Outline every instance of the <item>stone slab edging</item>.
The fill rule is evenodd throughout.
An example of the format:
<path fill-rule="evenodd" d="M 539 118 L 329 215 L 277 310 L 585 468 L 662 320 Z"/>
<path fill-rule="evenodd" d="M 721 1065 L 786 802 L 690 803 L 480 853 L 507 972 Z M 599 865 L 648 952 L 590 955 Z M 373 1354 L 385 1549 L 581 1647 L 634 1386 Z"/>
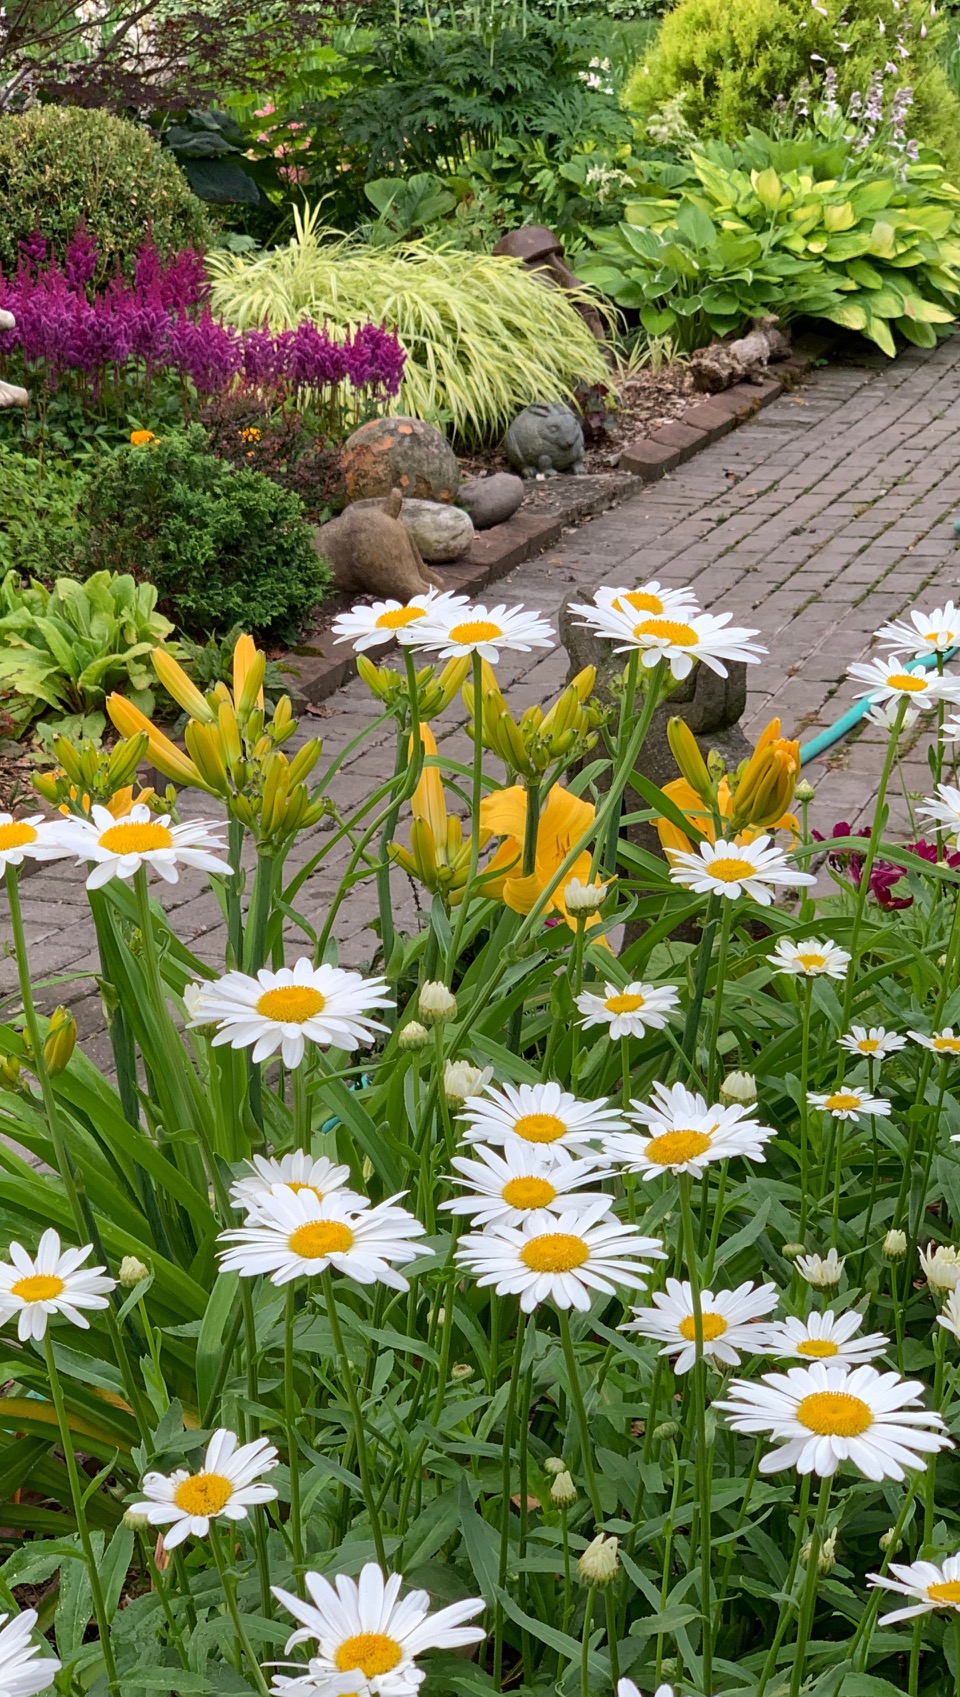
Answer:
<path fill-rule="evenodd" d="M 770 376 L 753 382 L 742 382 L 693 404 L 680 420 L 667 423 L 650 435 L 627 445 L 621 452 L 616 473 L 578 498 L 575 489 L 559 511 L 519 510 L 509 521 L 476 535 L 464 562 L 443 568 L 444 587 L 474 595 L 557 542 L 569 526 L 641 493 L 645 485 L 662 477 L 768 405 L 805 375 L 814 361 L 830 347 L 830 338 L 812 335 L 798 343 L 792 356 L 769 367 Z M 287 686 L 296 709 L 321 703 L 351 679 L 355 672 L 355 656 L 350 646 L 336 644 L 327 630 L 311 641 L 280 656 L 279 663 L 296 669 Z M 382 646 L 375 652 L 378 661 L 391 651 Z"/>

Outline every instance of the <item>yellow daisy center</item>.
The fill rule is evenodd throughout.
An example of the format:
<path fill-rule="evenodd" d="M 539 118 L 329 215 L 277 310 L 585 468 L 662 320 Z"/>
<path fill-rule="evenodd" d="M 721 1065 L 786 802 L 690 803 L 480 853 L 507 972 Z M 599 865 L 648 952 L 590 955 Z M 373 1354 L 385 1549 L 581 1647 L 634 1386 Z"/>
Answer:
<path fill-rule="evenodd" d="M 702 1321 L 702 1335 L 704 1342 L 709 1342 L 723 1335 L 728 1328 L 728 1322 L 723 1316 L 715 1312 L 703 1312 L 701 1317 Z M 691 1313 L 681 1321 L 678 1328 L 685 1341 L 695 1341 L 696 1334 L 694 1317 Z"/>
<path fill-rule="evenodd" d="M 220 1513 L 234 1494 L 234 1485 L 228 1478 L 213 1472 L 202 1472 L 185 1479 L 174 1491 L 174 1503 L 190 1515 L 200 1517 L 209 1517 Z"/>
<path fill-rule="evenodd" d="M 313 987 L 294 984 L 272 988 L 261 995 L 255 1005 L 255 1012 L 263 1018 L 282 1023 L 302 1024 L 324 1010 L 325 997 Z"/>
<path fill-rule="evenodd" d="M 519 1117 L 513 1125 L 515 1134 L 525 1140 L 535 1143 L 551 1143 L 563 1136 L 567 1129 L 565 1122 L 555 1115 L 538 1113 L 534 1113 Z"/>
<path fill-rule="evenodd" d="M 674 646 L 690 647 L 698 645 L 699 637 L 697 632 L 690 624 L 665 618 L 652 618 L 641 622 L 635 627 L 633 633 L 636 638 L 647 637 L 660 639 Z"/>
<path fill-rule="evenodd" d="M 848 1111 L 857 1108 L 860 1104 L 859 1096 L 850 1092 L 841 1092 L 832 1093 L 825 1099 L 825 1107 L 830 1111 Z"/>
<path fill-rule="evenodd" d="M 615 1015 L 634 1013 L 645 1005 L 645 999 L 642 995 L 633 993 L 621 993 L 606 998 L 604 1002 L 605 1010 Z"/>
<path fill-rule="evenodd" d="M 335 1253 L 343 1253 L 352 1247 L 355 1233 L 341 1221 L 326 1220 L 308 1222 L 293 1231 L 288 1240 L 288 1248 L 295 1254 L 305 1259 L 321 1259 Z"/>
<path fill-rule="evenodd" d="M 292 1191 L 296 1194 L 304 1190 L 312 1192 L 316 1196 L 318 1200 L 322 1202 L 323 1198 L 323 1192 L 314 1185 L 301 1181 L 294 1181 L 281 1181 Z"/>
<path fill-rule="evenodd" d="M 875 1053 L 878 1049 L 880 1045 L 878 1039 L 870 1038 L 862 1038 L 857 1041 L 857 1046 L 860 1052 L 868 1054 Z"/>
<path fill-rule="evenodd" d="M 948 1052 L 953 1053 L 960 1052 L 960 1037 L 956 1037 L 938 1036 L 933 1039 L 932 1044 L 933 1049 L 938 1052 Z"/>
<path fill-rule="evenodd" d="M 935 1582 L 927 1587 L 927 1595 L 932 1602 L 950 1605 L 960 1605 L 960 1580 Z"/>
<path fill-rule="evenodd" d="M 36 828 L 23 822 L 13 821 L 0 826 L 0 851 L 21 847 L 36 841 L 38 837 L 38 832 Z"/>
<path fill-rule="evenodd" d="M 490 641 L 503 637 L 504 632 L 501 626 L 489 620 L 473 620 L 454 625 L 449 632 L 449 640 L 459 644 L 469 644 Z"/>
<path fill-rule="evenodd" d="M 12 1295 L 26 1302 L 39 1302 L 53 1299 L 61 1295 L 65 1288 L 65 1281 L 57 1275 L 36 1274 L 22 1277 L 10 1287 Z"/>
<path fill-rule="evenodd" d="M 823 968 L 826 964 L 826 958 L 822 953 L 814 952 L 798 952 L 795 957 L 799 964 L 807 971 Z"/>
<path fill-rule="evenodd" d="M 715 858 L 709 863 L 707 870 L 710 876 L 724 883 L 730 883 L 743 880 L 753 874 L 754 869 L 748 861 L 737 857 L 728 856 Z"/>
<path fill-rule="evenodd" d="M 172 833 L 166 826 L 155 822 L 136 823 L 132 822 L 121 822 L 106 829 L 99 837 L 99 846 L 118 855 L 143 853 L 172 847 L 174 841 Z"/>
<path fill-rule="evenodd" d="M 403 1648 L 391 1637 L 383 1633 L 361 1632 L 344 1640 L 336 1650 L 334 1659 L 339 1672 L 360 1671 L 367 1679 L 390 1672 L 403 1658 Z"/>
<path fill-rule="evenodd" d="M 825 1436 L 854 1437 L 859 1436 L 869 1429 L 874 1419 L 873 1411 L 865 1401 L 847 1392 L 826 1391 L 813 1393 L 803 1398 L 797 1409 L 797 1420 L 814 1434 Z"/>
<path fill-rule="evenodd" d="M 809 1338 L 799 1341 L 796 1347 L 798 1355 L 808 1358 L 819 1359 L 833 1358 L 839 1354 L 839 1347 L 835 1342 L 822 1338 Z"/>
<path fill-rule="evenodd" d="M 557 1232 L 538 1235 L 525 1243 L 520 1253 L 520 1258 L 529 1269 L 541 1273 L 559 1273 L 568 1272 L 584 1264 L 589 1259 L 589 1248 L 583 1239 L 576 1235 Z"/>
<path fill-rule="evenodd" d="M 377 628 L 394 629 L 402 628 L 425 616 L 426 609 L 418 607 L 405 607 L 387 611 L 378 616 L 375 622 Z"/>
<path fill-rule="evenodd" d="M 645 1155 L 656 1164 L 664 1166 L 682 1165 L 709 1149 L 711 1144 L 711 1135 L 690 1129 L 678 1129 L 652 1137 L 646 1146 Z"/>
<path fill-rule="evenodd" d="M 637 612 L 646 612 L 654 614 L 662 614 L 666 608 L 663 601 L 658 595 L 640 591 L 631 591 L 617 598 L 613 604 L 616 610 L 624 612 L 627 606 Z"/>
<path fill-rule="evenodd" d="M 519 1209 L 535 1209 L 548 1206 L 556 1199 L 557 1191 L 555 1187 L 549 1180 L 539 1177 L 516 1177 L 508 1181 L 504 1186 L 502 1192 L 502 1199 L 512 1207 Z"/>
<path fill-rule="evenodd" d="M 923 692 L 929 687 L 927 681 L 923 676 L 911 673 L 888 674 L 887 682 L 890 687 L 907 692 Z"/>

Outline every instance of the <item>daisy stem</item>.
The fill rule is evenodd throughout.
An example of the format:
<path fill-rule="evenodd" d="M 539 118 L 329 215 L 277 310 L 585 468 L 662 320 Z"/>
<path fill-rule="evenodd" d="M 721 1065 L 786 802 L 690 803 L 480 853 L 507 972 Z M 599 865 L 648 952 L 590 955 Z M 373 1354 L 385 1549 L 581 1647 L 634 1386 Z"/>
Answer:
<path fill-rule="evenodd" d="M 229 943 L 232 959 L 231 964 L 237 968 L 241 967 L 243 955 L 243 925 L 240 892 L 240 879 L 244 832 L 243 824 L 231 814 L 228 819 L 228 860 L 234 876 L 225 880 L 224 886 L 227 910 Z"/>
<path fill-rule="evenodd" d="M 696 1483 L 699 1508 L 698 1523 L 701 1568 L 700 1605 L 702 1620 L 702 1687 L 705 1692 L 712 1693 L 712 1644 L 714 1620 L 711 1605 L 711 1561 L 712 1549 L 709 1456 L 706 1435 L 706 1366 L 703 1355 L 703 1320 L 694 1223 L 691 1202 L 691 1177 L 682 1172 L 679 1176 L 679 1193 L 686 1263 L 691 1292 L 696 1360 L 690 1374 L 696 1431 Z M 696 1548 L 697 1540 L 691 1525 L 690 1553 Z"/>
<path fill-rule="evenodd" d="M 509 1544 L 513 1447 L 526 1321 L 525 1313 L 519 1309 L 518 1314 L 503 1427 L 501 1459 L 501 1508 L 498 1574 L 498 1589 L 501 1593 L 505 1589 L 509 1558 Z M 494 1688 L 500 1689 L 502 1673 L 504 1610 L 499 1599 L 495 1611 L 494 1638 Z"/>
<path fill-rule="evenodd" d="M 445 1069 L 444 1040 L 442 1023 L 433 1027 L 436 1089 L 439 1111 L 439 1116 L 448 1160 L 452 1159 L 456 1147 L 449 1106 L 444 1085 Z"/>
<path fill-rule="evenodd" d="M 671 1442 L 673 1469 L 673 1478 L 670 1508 L 666 1520 L 661 1572 L 660 1609 L 661 1614 L 666 1610 L 669 1594 L 673 1563 L 675 1520 L 680 1501 L 682 1485 L 682 1470 L 680 1456 L 675 1442 Z M 659 1687 L 661 1681 L 663 1654 L 665 1636 L 662 1632 L 657 1634 L 654 1686 Z"/>
<path fill-rule="evenodd" d="M 630 652 L 625 672 L 624 689 L 621 699 L 616 748 L 617 762 L 622 761 L 625 743 L 630 731 L 639 676 L 640 651 L 635 649 Z M 613 876 L 616 870 L 623 787 L 622 785 L 607 824 L 605 840 L 598 837 L 591 869 L 592 880 L 601 866 L 605 877 Z M 659 699 L 662 661 L 657 666 L 650 679 L 641 714 L 648 728 Z"/>
<path fill-rule="evenodd" d="M 734 903 L 724 899 L 721 914 L 720 931 L 710 1037 L 707 1059 L 707 1094 L 710 1101 L 715 1100 L 715 1092 L 718 1056 L 718 1045 L 723 1008 L 723 995 L 732 927 Z"/>
<path fill-rule="evenodd" d="M 304 1555 L 299 1466 L 295 1377 L 295 1286 L 293 1280 L 286 1286 L 284 1320 L 284 1402 L 290 1488 L 290 1522 L 295 1580 L 298 1592 L 302 1596 Z"/>
<path fill-rule="evenodd" d="M 238 1647 L 242 1657 L 247 1663 L 258 1692 L 264 1697 L 270 1697 L 269 1689 L 247 1633 L 238 1601 L 236 1575 L 223 1548 L 218 1527 L 211 1520 L 209 1534 L 210 1544 L 221 1580 L 228 1611 L 233 1625 Z"/>
<path fill-rule="evenodd" d="M 722 1222 L 729 1163 L 725 1160 L 720 1163 L 716 1196 L 711 1206 L 712 1224 L 705 1271 L 707 1282 L 712 1279 Z M 704 1183 L 709 1172 L 709 1167 L 704 1173 Z"/>
<path fill-rule="evenodd" d="M 120 1689 L 110 1637 L 110 1624 L 106 1609 L 97 1560 L 93 1549 L 85 1512 L 84 1496 L 49 1326 L 43 1334 L 43 1347 L 52 1398 L 57 1420 L 80 1542 L 88 1572 L 94 1612 L 96 1618 L 109 1690 L 116 1697 L 120 1697 Z"/>
<path fill-rule="evenodd" d="M 299 1065 L 293 1068 L 293 1114 L 294 1148 L 308 1150 L 310 1146 L 310 1117 L 307 1090 L 306 1065 L 306 1055 Z"/>
<path fill-rule="evenodd" d="M 713 942 L 718 920 L 719 897 L 712 893 L 709 898 L 704 918 L 692 996 L 687 1011 L 681 1043 L 684 1053 L 695 1068 L 696 1062 L 696 1049 L 700 1018 L 713 949 Z"/>
<path fill-rule="evenodd" d="M 373 1484 L 370 1473 L 363 1416 L 350 1363 L 346 1351 L 337 1308 L 332 1278 L 328 1267 L 320 1275 L 328 1321 L 330 1325 L 342 1380 L 352 1416 L 362 1490 L 371 1523 L 371 1530 L 380 1567 L 387 1571 L 387 1562 L 384 1541 Z"/>
<path fill-rule="evenodd" d="M 841 1032 L 849 1029 L 854 994 L 860 966 L 860 936 L 871 875 L 878 848 L 884 817 L 884 803 L 907 706 L 906 697 L 902 697 L 891 730 L 878 788 L 871 828 L 856 894 L 849 949 L 851 957 L 844 992 Z"/>
<path fill-rule="evenodd" d="M 875 1622 L 883 1595 L 882 1589 L 876 1586 L 872 1591 L 850 1644 L 846 1659 L 847 1663 L 852 1666 L 859 1644 L 864 1641 L 860 1659 L 859 1672 L 866 1672 Z M 902 1533 L 924 1474 L 919 1470 L 914 1473 L 900 1509 L 897 1520 L 891 1532 L 878 1572 L 878 1578 L 885 1575 L 891 1562 L 896 1559 Z"/>
<path fill-rule="evenodd" d="M 589 1697 L 590 1691 L 589 1658 L 594 1596 L 594 1588 L 589 1587 L 586 1594 L 584 1609 L 584 1617 L 581 1644 L 581 1658 L 580 1675 L 581 1697 Z"/>
<path fill-rule="evenodd" d="M 819 1557 L 824 1538 L 825 1527 L 833 1480 L 832 1474 L 821 1479 L 820 1489 L 806 1566 L 806 1575 L 800 1611 L 797 1640 L 790 1683 L 790 1697 L 799 1697 L 802 1685 L 807 1646 L 814 1621 L 819 1570 Z"/>
<path fill-rule="evenodd" d="M 789 1623 L 793 1606 L 792 1592 L 800 1559 L 808 1515 L 811 1480 L 811 1475 L 807 1474 L 802 1477 L 797 1516 L 797 1524 L 793 1550 L 787 1575 L 781 1591 L 784 1597 L 773 1641 L 768 1651 L 755 1692 L 755 1697 L 762 1697 L 775 1670 L 778 1653 Z"/>
<path fill-rule="evenodd" d="M 570 1329 L 568 1310 L 560 1308 L 558 1312 L 559 1331 L 565 1360 L 570 1393 L 577 1420 L 583 1468 L 587 1484 L 587 1490 L 597 1530 L 604 1517 L 594 1465 L 589 1426 Z"/>
<path fill-rule="evenodd" d="M 393 957 L 395 940 L 388 845 L 395 833 L 402 803 L 412 793 L 421 775 L 424 755 L 421 727 L 419 694 L 413 648 L 405 643 L 402 648 L 404 659 L 410 716 L 409 738 L 402 724 L 398 724 L 397 746 L 394 773 L 395 793 L 384 818 L 380 844 L 379 864 L 376 877 L 380 923 L 381 950 L 385 970 Z M 401 785 L 397 782 L 405 775 L 405 782 Z"/>
<path fill-rule="evenodd" d="M 482 659 L 475 650 L 472 655 L 473 698 L 476 709 L 473 716 L 474 747 L 473 752 L 471 810 L 471 839 L 469 867 L 446 964 L 446 982 L 452 983 L 455 966 L 459 956 L 467 913 L 477 880 L 480 850 L 480 806 L 482 798 L 483 768 Z"/>
<path fill-rule="evenodd" d="M 184 1643 L 182 1630 L 173 1610 L 166 1581 L 156 1565 L 149 1537 L 140 1534 L 138 1538 L 145 1563 L 150 1573 L 152 1589 L 158 1599 L 172 1638 L 184 1669 L 188 1669 L 190 1665 L 187 1651 Z"/>
<path fill-rule="evenodd" d="M 923 1166 L 922 1179 L 917 1198 L 916 1215 L 908 1231 L 907 1265 L 912 1267 L 922 1225 L 933 1159 L 937 1149 L 942 1110 L 947 1084 L 948 1061 L 946 1057 L 940 1057 L 936 1102 L 927 1133 L 927 1147 Z"/>
<path fill-rule="evenodd" d="M 812 978 L 804 977 L 801 984 L 802 1007 L 800 1093 L 799 1109 L 800 1117 L 800 1184 L 801 1190 L 798 1241 L 803 1244 L 806 1229 L 809 1201 L 809 1105 L 808 1098 L 812 991 L 813 983 Z"/>
<path fill-rule="evenodd" d="M 621 1068 L 621 1103 L 622 1111 L 625 1115 L 629 1111 L 630 1105 L 631 1073 L 629 1054 L 629 1040 L 628 1036 L 622 1036 L 620 1040 Z"/>

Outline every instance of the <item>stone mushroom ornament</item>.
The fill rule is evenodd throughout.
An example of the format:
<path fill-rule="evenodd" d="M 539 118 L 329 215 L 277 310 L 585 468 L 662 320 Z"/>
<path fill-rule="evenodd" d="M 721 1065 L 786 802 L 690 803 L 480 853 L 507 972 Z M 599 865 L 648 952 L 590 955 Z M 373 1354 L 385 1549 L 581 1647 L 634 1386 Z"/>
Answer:
<path fill-rule="evenodd" d="M 27 407 L 29 403 L 29 396 L 27 391 L 22 387 L 0 380 L 0 410 L 12 407 Z M 0 332 L 12 330 L 16 322 L 14 316 L 5 310 L 0 309 Z"/>
<path fill-rule="evenodd" d="M 603 321 L 598 311 L 582 296 L 585 286 L 566 263 L 561 242 L 554 232 L 545 226 L 533 223 L 508 232 L 498 239 L 492 250 L 493 255 L 510 257 L 519 260 L 528 272 L 542 283 L 579 294 L 573 304 L 594 336 L 602 340 L 605 333 Z"/>

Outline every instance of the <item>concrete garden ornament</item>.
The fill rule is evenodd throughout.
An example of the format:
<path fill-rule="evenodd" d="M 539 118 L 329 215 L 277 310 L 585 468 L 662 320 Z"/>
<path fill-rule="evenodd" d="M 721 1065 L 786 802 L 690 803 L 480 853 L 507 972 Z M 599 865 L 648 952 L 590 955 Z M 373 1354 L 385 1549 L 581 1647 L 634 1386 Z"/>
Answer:
<path fill-rule="evenodd" d="M 572 410 L 559 402 L 532 404 L 523 409 L 507 430 L 504 446 L 507 457 L 524 477 L 531 478 L 539 474 L 552 477 L 564 471 L 579 475 L 585 471 L 583 430 Z"/>
<path fill-rule="evenodd" d="M 0 380 L 0 409 L 4 409 L 17 406 L 26 408 L 29 404 L 29 396 L 27 391 L 22 387 Z M 0 310 L 0 331 L 12 330 L 15 326 L 15 320 L 12 314 L 4 310 Z"/>

